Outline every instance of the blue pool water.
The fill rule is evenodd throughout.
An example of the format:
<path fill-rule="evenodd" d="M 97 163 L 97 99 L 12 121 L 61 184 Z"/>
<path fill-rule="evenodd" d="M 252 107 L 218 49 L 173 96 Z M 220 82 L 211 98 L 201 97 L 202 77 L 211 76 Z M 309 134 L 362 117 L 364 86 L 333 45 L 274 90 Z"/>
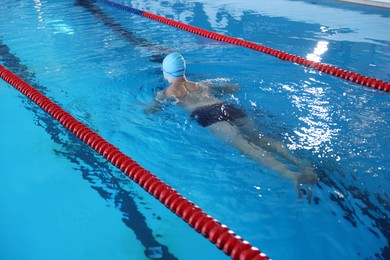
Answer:
<path fill-rule="evenodd" d="M 25 1 L 3 0 L 0 6 L 0 63 L 21 76 L 80 120 L 245 239 L 275 259 L 390 259 L 389 194 L 389 133 L 390 99 L 387 93 L 352 83 L 254 51 L 204 38 L 119 10 L 99 4 L 91 6 L 69 0 L 41 0 Z M 163 251 L 163 259 L 228 259 L 223 253 L 103 159 L 6 83 L 0 80 L 0 259 L 149 259 Z M 334 1 L 314 1 L 276 0 L 264 2 L 230 0 L 216 1 L 127 1 L 121 3 L 220 33 L 244 39 L 390 82 L 390 10 L 355 5 Z M 293 184 L 288 180 L 247 158 L 189 119 L 187 113 L 174 106 L 169 106 L 159 114 L 147 115 L 142 112 L 151 102 L 154 92 L 165 86 L 158 57 L 171 51 L 181 52 L 188 62 L 187 77 L 195 81 L 210 80 L 216 83 L 229 82 L 240 85 L 240 90 L 232 96 L 226 95 L 225 99 L 243 108 L 266 134 L 284 142 L 297 154 L 316 165 L 321 182 L 313 187 L 314 199 L 310 205 L 305 199 L 299 200 Z"/>

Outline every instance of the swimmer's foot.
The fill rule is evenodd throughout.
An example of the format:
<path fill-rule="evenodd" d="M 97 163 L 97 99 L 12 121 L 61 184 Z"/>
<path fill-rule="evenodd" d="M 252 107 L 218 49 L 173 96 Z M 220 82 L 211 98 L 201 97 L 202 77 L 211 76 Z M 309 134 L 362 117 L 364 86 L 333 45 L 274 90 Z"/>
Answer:
<path fill-rule="evenodd" d="M 306 197 L 306 198 L 309 204 L 311 204 L 312 196 L 312 190 L 311 186 L 307 185 L 306 184 L 307 188 L 305 193 Z M 302 188 L 303 185 L 301 184 L 297 184 L 296 188 L 298 192 L 298 198 L 301 199 L 302 199 L 304 192 L 304 190 Z"/>
<path fill-rule="evenodd" d="M 311 185 L 312 185 L 318 182 L 319 180 L 318 176 L 312 171 L 307 169 L 303 172 L 305 173 L 299 173 L 295 181 L 296 181 L 296 188 L 298 191 L 298 196 L 300 200 L 303 196 L 303 192 L 301 188 L 304 185 L 308 186 L 307 187 L 307 195 L 306 197 L 309 204 L 311 203 L 312 195 L 312 190 Z"/>
<path fill-rule="evenodd" d="M 310 186 L 307 186 L 307 189 L 305 190 L 301 187 L 304 185 L 299 185 L 296 187 L 298 191 L 298 198 L 301 199 L 302 199 L 302 198 L 304 194 L 306 195 L 306 199 L 309 204 L 311 204 L 311 200 L 313 196 L 313 192 Z"/>

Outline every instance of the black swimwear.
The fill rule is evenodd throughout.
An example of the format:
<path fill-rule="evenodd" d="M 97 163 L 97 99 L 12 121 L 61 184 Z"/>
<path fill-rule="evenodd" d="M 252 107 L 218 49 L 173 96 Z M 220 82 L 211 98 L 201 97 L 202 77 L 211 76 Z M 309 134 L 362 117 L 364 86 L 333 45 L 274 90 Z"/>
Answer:
<path fill-rule="evenodd" d="M 247 115 L 243 111 L 227 103 L 218 103 L 198 108 L 193 111 L 190 116 L 191 118 L 196 120 L 199 124 L 205 127 L 209 126 L 217 122 L 226 121 L 232 121 L 239 118 L 245 117 Z"/>

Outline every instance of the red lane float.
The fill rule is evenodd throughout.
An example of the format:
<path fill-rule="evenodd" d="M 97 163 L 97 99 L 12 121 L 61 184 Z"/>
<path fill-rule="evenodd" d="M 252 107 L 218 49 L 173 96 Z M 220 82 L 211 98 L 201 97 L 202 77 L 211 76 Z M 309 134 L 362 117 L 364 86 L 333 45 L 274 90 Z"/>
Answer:
<path fill-rule="evenodd" d="M 19 91 L 25 95 L 63 125 L 66 128 L 113 164 L 144 189 L 155 197 L 173 212 L 184 220 L 193 228 L 207 238 L 219 248 L 234 259 L 241 260 L 253 259 L 257 260 L 264 259 L 269 259 L 269 257 L 235 234 L 224 225 L 207 214 L 194 204 L 181 195 L 175 190 L 144 168 L 131 158 L 123 153 L 117 148 L 105 140 L 99 135 L 90 129 L 44 95 L 0 64 L 0 77 Z"/>
<path fill-rule="evenodd" d="M 377 79 L 364 76 L 360 74 L 343 70 L 334 66 L 312 61 L 299 56 L 286 53 L 282 51 L 271 48 L 252 42 L 228 36 L 214 32 L 176 21 L 168 18 L 144 11 L 142 12 L 142 16 L 180 29 L 212 39 L 248 48 L 271 55 L 283 60 L 289 61 L 308 67 L 312 68 L 325 73 L 345 79 L 362 85 L 367 86 L 388 92 L 390 91 L 390 83 Z"/>
<path fill-rule="evenodd" d="M 196 34 L 209 38 L 248 48 L 271 55 L 283 60 L 292 62 L 321 71 L 322 72 L 348 80 L 360 84 L 388 92 L 390 91 L 390 83 L 382 81 L 378 79 L 367 77 L 360 74 L 343 70 L 334 66 L 320 63 L 295 55 L 289 54 L 279 50 L 274 49 L 252 42 L 241 39 L 235 38 L 200 28 L 180 22 L 151 13 L 137 9 L 107 0 L 96 0 L 97 2 L 129 12 L 175 27 Z"/>

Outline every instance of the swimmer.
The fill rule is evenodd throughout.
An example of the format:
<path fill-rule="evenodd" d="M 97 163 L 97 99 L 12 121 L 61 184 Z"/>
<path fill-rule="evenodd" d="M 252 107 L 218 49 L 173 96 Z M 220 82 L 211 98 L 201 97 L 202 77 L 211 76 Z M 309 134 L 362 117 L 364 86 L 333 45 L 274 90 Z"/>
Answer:
<path fill-rule="evenodd" d="M 144 111 L 147 113 L 155 113 L 162 109 L 166 103 L 171 103 L 176 104 L 185 109 L 190 113 L 190 117 L 196 121 L 202 126 L 207 128 L 215 135 L 229 144 L 234 146 L 242 153 L 260 164 L 269 168 L 292 180 L 297 188 L 299 197 L 302 198 L 301 186 L 314 184 L 319 181 L 317 176 L 309 165 L 306 165 L 297 158 L 291 155 L 289 151 L 283 143 L 275 139 L 266 136 L 260 132 L 253 121 L 248 117 L 244 111 L 216 97 L 217 96 L 212 94 L 219 90 L 225 93 L 233 93 L 238 90 L 238 86 L 231 84 L 214 85 L 209 83 L 188 81 L 185 75 L 186 65 L 184 58 L 178 53 L 171 53 L 164 58 L 162 65 L 163 75 L 170 85 L 165 89 L 155 94 L 153 105 Z M 311 187 L 307 186 L 308 193 L 307 198 L 310 204 L 312 194 Z"/>

